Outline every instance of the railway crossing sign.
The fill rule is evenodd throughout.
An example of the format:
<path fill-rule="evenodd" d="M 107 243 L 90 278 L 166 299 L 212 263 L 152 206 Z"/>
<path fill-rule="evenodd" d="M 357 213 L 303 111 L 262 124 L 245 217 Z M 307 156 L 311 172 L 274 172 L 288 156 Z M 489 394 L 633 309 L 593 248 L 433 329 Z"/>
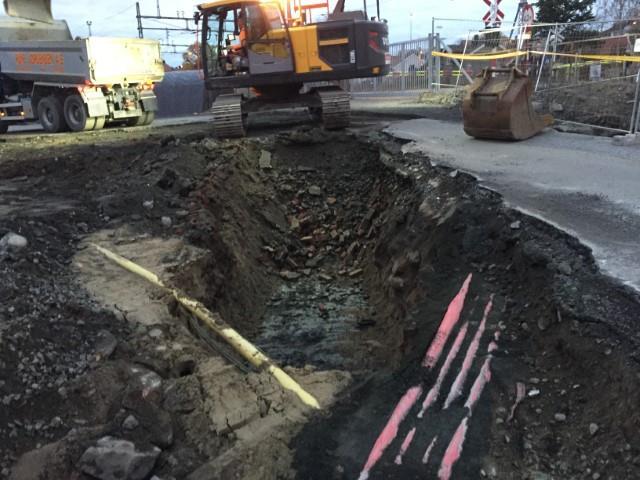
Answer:
<path fill-rule="evenodd" d="M 482 19 L 487 27 L 491 26 L 496 27 L 500 27 L 501 23 L 504 18 L 504 14 L 500 8 L 500 4 L 502 0 L 483 0 L 485 4 L 489 7 L 489 10 Z"/>

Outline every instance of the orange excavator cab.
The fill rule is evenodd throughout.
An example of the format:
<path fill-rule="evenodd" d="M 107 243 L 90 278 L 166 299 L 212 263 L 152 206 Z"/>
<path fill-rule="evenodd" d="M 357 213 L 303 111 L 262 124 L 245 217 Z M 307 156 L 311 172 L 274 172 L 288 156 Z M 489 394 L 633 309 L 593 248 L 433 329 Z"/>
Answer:
<path fill-rule="evenodd" d="M 476 138 L 489 139 L 522 140 L 532 137 L 554 122 L 554 118 L 549 115 L 538 115 L 535 111 L 531 102 L 532 88 L 531 82 L 528 76 L 516 68 L 486 68 L 468 88 L 463 104 L 463 116 L 464 130 L 466 134 Z"/>

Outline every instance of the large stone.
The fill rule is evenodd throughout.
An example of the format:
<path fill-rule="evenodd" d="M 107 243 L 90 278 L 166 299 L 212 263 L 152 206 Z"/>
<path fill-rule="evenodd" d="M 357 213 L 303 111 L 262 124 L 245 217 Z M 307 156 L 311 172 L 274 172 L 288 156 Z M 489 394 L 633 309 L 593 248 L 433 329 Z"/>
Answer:
<path fill-rule="evenodd" d="M 28 243 L 27 239 L 23 236 L 10 232 L 3 236 L 0 240 L 0 249 L 4 248 L 8 248 L 15 251 L 20 250 L 27 247 Z"/>
<path fill-rule="evenodd" d="M 106 330 L 101 330 L 97 335 L 96 343 L 95 348 L 97 357 L 105 359 L 109 358 L 113 353 L 117 347 L 118 342 L 113 334 Z"/>
<path fill-rule="evenodd" d="M 272 169 L 272 165 L 271 160 L 272 156 L 270 152 L 265 150 L 261 150 L 261 155 L 259 159 L 259 167 L 262 169 Z"/>
<path fill-rule="evenodd" d="M 145 450 L 140 450 L 131 442 L 107 436 L 98 440 L 95 446 L 90 447 L 83 453 L 78 466 L 83 472 L 101 480 L 142 480 L 148 477 L 154 467 L 161 450 L 155 446 Z"/>

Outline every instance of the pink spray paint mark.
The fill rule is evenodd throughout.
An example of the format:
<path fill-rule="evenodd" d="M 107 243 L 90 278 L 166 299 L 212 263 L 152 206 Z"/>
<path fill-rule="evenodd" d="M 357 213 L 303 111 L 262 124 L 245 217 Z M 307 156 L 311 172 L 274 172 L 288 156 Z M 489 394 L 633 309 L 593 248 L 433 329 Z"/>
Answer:
<path fill-rule="evenodd" d="M 412 442 L 416 432 L 416 428 L 414 426 L 407 434 L 401 446 L 398 454 L 395 459 L 395 465 L 402 465 L 402 458 L 408 449 Z"/>
<path fill-rule="evenodd" d="M 512 407 L 510 414 L 507 420 L 509 422 L 513 420 L 517 406 L 523 401 L 526 395 L 526 385 L 521 382 L 516 382 L 516 397 L 515 402 Z"/>
<path fill-rule="evenodd" d="M 461 455 L 468 427 L 468 417 L 465 417 L 460 424 L 453 436 L 445 452 L 438 474 L 438 480 L 449 480 L 451 477 L 453 467 L 459 459 Z"/>
<path fill-rule="evenodd" d="M 471 416 L 472 412 L 480 397 L 485 387 L 491 381 L 491 371 L 490 367 L 492 358 L 490 355 L 485 361 L 477 377 L 472 386 L 467 400 L 464 405 L 465 407 L 469 409 L 469 416 Z"/>
<path fill-rule="evenodd" d="M 443 409 L 447 409 L 462 393 L 463 387 L 478 350 L 481 337 L 485 331 L 487 318 L 492 308 L 493 302 L 493 295 L 491 295 L 490 299 L 485 308 L 483 317 L 476 333 L 466 353 L 461 369 L 453 383 L 449 393 L 445 401 Z"/>
<path fill-rule="evenodd" d="M 451 332 L 457 323 L 461 314 L 472 277 L 470 273 L 465 280 L 459 292 L 453 299 L 449 305 L 441 323 L 435 337 L 427 351 L 422 365 L 426 368 L 430 369 L 434 367 L 441 355 L 447 340 Z"/>
<path fill-rule="evenodd" d="M 423 455 L 422 462 L 423 464 L 427 464 L 429 460 L 432 451 L 437 441 L 438 437 L 437 434 L 433 439 L 425 452 L 424 457 Z"/>
<path fill-rule="evenodd" d="M 396 437 L 398 433 L 399 426 L 422 393 L 422 386 L 418 385 L 411 388 L 406 392 L 398 403 L 384 428 L 377 439 L 370 453 L 366 463 L 359 477 L 359 480 L 365 480 L 369 477 L 369 473 L 373 467 L 377 464 L 386 449 Z"/>
<path fill-rule="evenodd" d="M 457 356 L 468 331 L 468 322 L 465 322 L 458 333 L 441 369 L 435 383 L 429 391 L 424 401 L 423 400 L 421 411 L 417 414 L 418 418 L 422 418 L 424 414 L 436 401 L 438 397 L 444 380 L 453 362 Z"/>

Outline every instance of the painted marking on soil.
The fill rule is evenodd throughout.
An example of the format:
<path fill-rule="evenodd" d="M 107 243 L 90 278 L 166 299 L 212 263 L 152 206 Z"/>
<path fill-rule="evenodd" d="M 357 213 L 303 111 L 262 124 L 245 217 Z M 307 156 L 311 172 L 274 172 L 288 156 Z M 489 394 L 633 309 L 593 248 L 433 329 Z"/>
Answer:
<path fill-rule="evenodd" d="M 359 480 L 364 480 L 368 479 L 370 471 L 378 462 L 386 449 L 397 436 L 400 424 L 421 395 L 423 390 L 422 386 L 418 385 L 408 389 L 398 403 L 384 428 L 378 437 L 372 449 L 365 465 L 359 477 Z"/>
<path fill-rule="evenodd" d="M 449 480 L 451 477 L 453 467 L 459 459 L 461 455 L 468 427 L 468 417 L 465 417 L 460 424 L 453 436 L 445 452 L 438 474 L 438 480 Z"/>
<path fill-rule="evenodd" d="M 481 337 L 485 331 L 487 318 L 492 309 L 493 301 L 493 295 L 491 295 L 490 299 L 486 306 L 482 320 L 470 345 L 469 346 L 460 371 L 451 387 L 450 391 L 445 401 L 443 409 L 447 409 L 462 393 L 465 382 L 478 350 Z"/>
<path fill-rule="evenodd" d="M 395 459 L 395 465 L 402 465 L 402 458 L 408 449 L 412 442 L 414 438 L 416 432 L 416 428 L 414 426 L 407 434 L 405 438 Z"/>
<path fill-rule="evenodd" d="M 510 414 L 507 420 L 509 422 L 514 418 L 515 412 L 517 407 L 524 399 L 526 395 L 526 385 L 521 382 L 516 382 L 516 398 L 514 403 L 511 409 Z"/>
<path fill-rule="evenodd" d="M 471 416 L 474 408 L 478 401 L 485 387 L 491 381 L 491 372 L 490 367 L 492 358 L 490 355 L 484 362 L 480 371 L 472 386 L 467 400 L 464 405 L 469 411 L 469 416 Z"/>
<path fill-rule="evenodd" d="M 438 435 L 436 435 L 432 440 L 430 444 L 426 450 L 424 455 L 422 459 L 422 464 L 427 464 L 429 460 L 432 451 L 437 441 L 438 437 Z"/>
<path fill-rule="evenodd" d="M 423 362 L 423 366 L 430 369 L 434 367 L 441 355 L 447 340 L 460 317 L 472 277 L 470 273 L 465 280 L 459 292 L 453 299 L 449 305 L 441 323 L 435 337 L 427 351 Z"/>
<path fill-rule="evenodd" d="M 465 322 L 458 333 L 441 369 L 435 383 L 429 391 L 424 401 L 423 400 L 421 411 L 417 414 L 418 418 L 422 418 L 424 414 L 437 400 L 444 380 L 453 362 L 457 356 L 468 331 L 468 322 Z"/>

